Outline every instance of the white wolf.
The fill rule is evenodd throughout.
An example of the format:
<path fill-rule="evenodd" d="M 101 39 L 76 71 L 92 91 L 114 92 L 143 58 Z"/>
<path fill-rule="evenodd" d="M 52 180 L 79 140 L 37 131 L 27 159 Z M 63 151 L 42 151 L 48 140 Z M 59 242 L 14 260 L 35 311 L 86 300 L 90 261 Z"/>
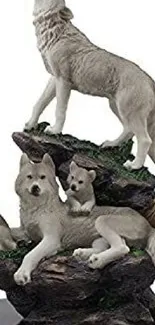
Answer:
<path fill-rule="evenodd" d="M 152 258 L 153 263 L 155 263 L 155 231 L 150 225 L 145 218 L 135 211 L 129 208 L 99 207 L 95 206 L 92 210 L 89 217 L 82 217 L 72 218 L 68 214 L 68 209 L 67 204 L 61 202 L 58 195 L 58 186 L 56 182 L 55 167 L 53 162 L 49 155 L 45 154 L 41 163 L 31 163 L 27 155 L 23 154 L 21 159 L 20 166 L 20 171 L 15 184 L 16 191 L 20 198 L 20 213 L 21 227 L 18 231 L 22 231 L 32 240 L 38 245 L 25 256 L 21 266 L 17 271 L 14 276 L 16 283 L 23 286 L 31 280 L 31 273 L 36 267 L 42 258 L 49 257 L 56 254 L 59 250 L 66 249 L 76 249 L 73 255 L 77 258 L 88 260 L 88 265 L 94 269 L 103 267 L 113 261 L 123 256 L 129 252 L 131 246 L 146 249 Z"/>
<path fill-rule="evenodd" d="M 11 233 L 11 231 L 7 223 L 1 215 L 0 216 L 0 250 L 5 251 L 9 250 L 13 250 L 16 249 L 17 245 L 15 241 L 13 239 Z"/>
<path fill-rule="evenodd" d="M 78 213 L 89 214 L 95 204 L 95 196 L 93 187 L 92 182 L 95 180 L 96 176 L 96 172 L 93 170 L 87 171 L 86 169 L 78 167 L 76 163 L 73 160 L 70 165 L 70 171 L 68 176 L 67 181 L 69 185 L 69 189 L 66 191 L 67 199 L 71 213 Z"/>
<path fill-rule="evenodd" d="M 137 139 L 138 147 L 136 157 L 132 162 L 128 161 L 124 164 L 126 168 L 133 169 L 139 169 L 144 164 L 147 152 L 155 163 L 155 82 L 138 66 L 132 62 L 108 52 L 92 44 L 85 35 L 78 30 L 70 21 L 73 17 L 72 13 L 65 5 L 65 0 L 35 0 L 34 13 L 34 22 L 38 42 L 38 46 L 44 61 L 47 71 L 52 75 L 47 86 L 39 100 L 34 107 L 32 115 L 28 123 L 26 123 L 25 129 L 29 130 L 36 126 L 40 116 L 46 107 L 56 95 L 57 100 L 55 125 L 53 127 L 49 126 L 44 131 L 49 134 L 56 134 L 62 131 L 66 116 L 66 112 L 70 95 L 72 89 L 80 92 L 86 94 L 108 98 L 111 109 L 115 113 L 122 123 L 124 128 L 123 133 L 114 141 L 107 141 L 102 145 L 103 147 L 116 146 L 135 135 Z"/>

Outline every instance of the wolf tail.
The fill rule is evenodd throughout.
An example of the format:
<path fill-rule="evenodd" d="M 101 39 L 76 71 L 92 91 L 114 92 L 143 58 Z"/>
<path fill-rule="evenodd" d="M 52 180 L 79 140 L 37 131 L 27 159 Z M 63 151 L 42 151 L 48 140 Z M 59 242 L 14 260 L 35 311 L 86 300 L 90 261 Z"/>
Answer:
<path fill-rule="evenodd" d="M 154 265 L 155 265 L 155 229 L 152 228 L 152 229 L 148 237 L 147 248 L 146 246 L 146 251 L 149 255 L 151 258 Z"/>

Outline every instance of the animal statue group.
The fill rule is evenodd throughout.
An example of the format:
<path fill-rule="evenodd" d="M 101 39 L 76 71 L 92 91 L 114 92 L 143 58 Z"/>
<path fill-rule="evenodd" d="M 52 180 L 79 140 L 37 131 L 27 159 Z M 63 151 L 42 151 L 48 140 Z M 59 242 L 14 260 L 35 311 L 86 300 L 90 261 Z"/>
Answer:
<path fill-rule="evenodd" d="M 20 200 L 20 223 L 21 225 L 19 229 L 12 229 L 12 236 L 16 241 L 16 234 L 21 235 L 21 239 L 26 238 L 36 243 L 36 247 L 25 256 L 21 265 L 13 277 L 18 285 L 24 285 L 31 281 L 31 274 L 41 260 L 43 258 L 52 256 L 63 250 L 74 250 L 73 255 L 75 258 L 85 260 L 92 269 L 101 269 L 111 262 L 128 254 L 131 246 L 132 247 L 145 249 L 152 258 L 153 263 L 155 263 L 155 231 L 144 217 L 137 212 L 129 208 L 114 207 L 104 206 L 100 207 L 95 205 L 89 206 L 89 215 L 83 216 L 84 210 L 79 208 L 77 216 L 71 216 L 68 210 L 69 209 L 68 200 L 64 203 L 59 199 L 59 188 L 56 181 L 55 166 L 50 156 L 46 153 L 41 162 L 37 163 L 31 162 L 26 154 L 23 154 L 20 162 L 20 170 L 15 183 L 15 188 Z M 88 180 L 82 169 L 77 166 L 72 169 L 73 163 L 70 172 L 70 176 L 77 181 L 77 174 L 80 181 L 82 181 L 85 187 L 85 193 L 89 193 Z M 91 184 L 93 171 L 89 174 Z M 85 203 L 89 202 L 89 197 L 86 196 Z M 83 187 L 80 192 L 84 191 Z"/>
<path fill-rule="evenodd" d="M 64 203 L 60 200 L 54 164 L 52 158 L 46 153 L 40 163 L 33 163 L 26 154 L 21 155 L 20 168 L 15 184 L 15 189 L 20 201 L 20 228 L 11 230 L 4 219 L 0 217 L 0 250 L 16 249 L 18 240 L 31 240 L 37 245 L 24 258 L 21 265 L 14 275 L 14 279 L 18 285 L 25 285 L 31 281 L 32 272 L 43 258 L 52 256 L 63 250 L 72 249 L 74 258 L 86 261 L 91 269 L 101 269 L 110 263 L 128 254 L 131 247 L 146 249 L 155 265 L 155 231 L 145 218 L 135 211 L 126 207 L 114 207 L 104 206 L 100 207 L 96 205 L 93 183 L 97 173 L 93 170 L 89 171 L 78 166 L 72 160 L 68 177 L 67 201 Z M 138 169 L 142 167 L 148 153 L 155 163 L 155 83 L 141 68 L 132 62 L 101 49 L 90 42 L 87 37 L 74 26 L 71 21 L 73 17 L 71 10 L 67 8 L 64 0 L 35 0 L 34 11 L 34 22 L 39 50 L 41 54 L 46 68 L 51 76 L 47 86 L 34 108 L 30 119 L 25 126 L 25 130 L 31 130 L 36 127 L 40 116 L 48 104 L 56 97 L 57 101 L 56 108 L 56 120 L 54 126 L 49 126 L 44 130 L 48 135 L 61 133 L 65 122 L 69 98 L 73 89 L 85 94 L 108 98 L 111 109 L 117 116 L 123 124 L 123 131 L 119 138 L 114 141 L 106 141 L 101 148 L 117 146 L 126 140 L 136 136 L 138 146 L 135 160 L 125 162 L 124 166 L 129 169 Z"/>

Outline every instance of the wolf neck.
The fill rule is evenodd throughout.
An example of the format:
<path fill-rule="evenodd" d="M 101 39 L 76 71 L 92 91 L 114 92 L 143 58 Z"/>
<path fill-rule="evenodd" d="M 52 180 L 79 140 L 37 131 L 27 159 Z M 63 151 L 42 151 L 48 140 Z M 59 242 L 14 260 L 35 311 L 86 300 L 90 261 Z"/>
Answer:
<path fill-rule="evenodd" d="M 63 204 L 60 200 L 59 197 L 55 197 L 55 199 L 51 199 L 51 196 L 45 199 L 40 200 L 38 197 L 38 199 L 30 200 L 31 199 L 24 201 L 26 200 L 21 200 L 20 203 L 20 208 L 21 212 L 26 212 L 28 211 L 32 213 L 39 213 L 37 212 L 41 210 L 44 211 L 50 211 L 50 213 L 54 212 L 59 211 L 62 209 L 64 209 Z"/>
<path fill-rule="evenodd" d="M 60 38 L 64 32 L 65 28 L 68 23 L 69 22 L 62 19 L 61 18 L 59 14 L 60 10 L 58 6 L 56 11 L 53 11 L 50 7 L 49 9 L 45 11 L 41 11 L 36 15 L 35 16 L 34 23 L 36 31 L 37 41 L 37 46 L 43 57 Z"/>

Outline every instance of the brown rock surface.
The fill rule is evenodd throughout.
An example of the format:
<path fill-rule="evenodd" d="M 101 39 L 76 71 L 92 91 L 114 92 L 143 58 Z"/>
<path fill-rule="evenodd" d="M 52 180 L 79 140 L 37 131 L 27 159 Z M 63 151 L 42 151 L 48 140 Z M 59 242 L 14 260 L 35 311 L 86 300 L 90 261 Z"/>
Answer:
<path fill-rule="evenodd" d="M 113 263 L 101 271 L 95 270 L 90 270 L 85 263 L 75 261 L 72 257 L 62 256 L 57 256 L 41 262 L 38 267 L 33 273 L 32 282 L 24 287 L 20 287 L 15 284 L 13 280 L 13 275 L 19 264 L 14 260 L 8 259 L 0 260 L 0 289 L 5 290 L 9 300 L 17 310 L 24 318 L 21 324 L 29 324 L 33 325 L 38 324 L 71 325 L 98 325 L 129 324 L 150 325 L 154 324 L 155 309 L 154 296 L 149 288 L 155 277 L 155 270 L 150 259 L 147 255 L 143 254 L 137 258 L 133 253 L 121 260 Z"/>

